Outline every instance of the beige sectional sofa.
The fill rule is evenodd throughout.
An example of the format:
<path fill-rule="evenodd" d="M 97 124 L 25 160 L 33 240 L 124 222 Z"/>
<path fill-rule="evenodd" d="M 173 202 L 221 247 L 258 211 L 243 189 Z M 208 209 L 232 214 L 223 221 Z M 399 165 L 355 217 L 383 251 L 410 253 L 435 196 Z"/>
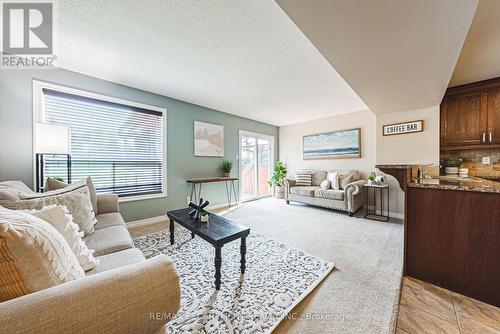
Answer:
<path fill-rule="evenodd" d="M 351 216 L 360 208 L 364 205 L 364 188 L 365 180 L 360 180 L 360 173 L 356 170 L 339 170 L 341 178 L 349 175 L 353 175 L 353 182 L 349 183 L 342 189 L 337 190 L 331 189 L 324 190 L 320 188 L 320 183 L 327 178 L 328 171 L 317 170 L 312 172 L 312 186 L 296 186 L 294 179 L 286 179 L 284 183 L 285 189 L 285 199 L 287 203 L 293 201 L 326 208 L 346 211 Z"/>
<path fill-rule="evenodd" d="M 117 195 L 98 194 L 95 232 L 84 238 L 88 247 L 95 250 L 94 254 L 100 263 L 97 267 L 85 273 L 86 277 L 52 287 L 0 303 L 0 314 L 1 332 L 10 333 L 145 333 L 164 332 L 169 316 L 175 314 L 180 306 L 180 288 L 179 277 L 174 264 L 168 256 L 162 254 L 147 261 L 141 251 L 135 247 L 122 217 L 118 210 L 118 199 Z M 20 182 L 10 181 L 2 184 L 16 185 Z M 23 183 L 20 191 L 25 191 L 27 187 Z"/>

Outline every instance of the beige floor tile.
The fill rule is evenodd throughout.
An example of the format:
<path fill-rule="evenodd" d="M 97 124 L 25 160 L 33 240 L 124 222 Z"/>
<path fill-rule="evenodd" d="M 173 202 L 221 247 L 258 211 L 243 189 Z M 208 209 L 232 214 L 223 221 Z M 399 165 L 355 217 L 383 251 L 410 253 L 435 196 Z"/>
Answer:
<path fill-rule="evenodd" d="M 397 328 L 398 328 L 411 334 L 459 334 L 460 332 L 456 322 L 449 322 L 411 306 L 402 304 L 400 306 Z"/>
<path fill-rule="evenodd" d="M 401 297 L 401 304 L 406 304 L 415 307 L 439 317 L 444 320 L 451 322 L 455 322 L 456 318 L 451 297 L 451 292 L 433 285 L 411 278 L 405 278 L 403 282 L 403 287 Z"/>
<path fill-rule="evenodd" d="M 463 315 L 469 318 L 471 318 L 481 323 L 496 329 L 496 330 L 500 330 L 500 308 L 493 306 L 459 294 L 453 293 L 452 296 L 456 311 L 459 316 Z"/>
<path fill-rule="evenodd" d="M 459 319 L 459 324 L 461 331 L 462 334 L 477 334 L 479 333 L 484 334 L 499 334 L 500 330 L 495 329 L 485 325 L 475 320 L 474 320 L 462 315 L 458 315 Z"/>

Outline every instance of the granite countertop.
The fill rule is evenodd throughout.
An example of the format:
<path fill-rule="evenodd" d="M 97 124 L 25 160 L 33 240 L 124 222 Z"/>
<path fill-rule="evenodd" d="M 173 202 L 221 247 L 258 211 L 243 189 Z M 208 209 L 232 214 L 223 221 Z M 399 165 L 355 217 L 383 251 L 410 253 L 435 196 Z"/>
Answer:
<path fill-rule="evenodd" d="M 422 188 L 439 189 L 463 191 L 483 192 L 492 193 L 500 193 L 500 182 L 493 181 L 476 177 L 461 178 L 457 176 L 440 176 L 438 177 L 434 177 L 430 179 L 421 179 L 423 180 L 412 179 L 407 186 L 411 187 Z"/>
<path fill-rule="evenodd" d="M 419 165 L 411 164 L 378 164 L 374 166 L 379 169 L 403 169 L 414 168 L 412 167 L 417 166 Z"/>

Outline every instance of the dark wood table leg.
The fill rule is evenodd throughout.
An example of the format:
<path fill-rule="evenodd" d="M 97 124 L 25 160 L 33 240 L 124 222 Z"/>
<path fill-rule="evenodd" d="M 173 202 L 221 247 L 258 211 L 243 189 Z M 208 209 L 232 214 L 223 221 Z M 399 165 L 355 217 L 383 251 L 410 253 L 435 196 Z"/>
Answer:
<path fill-rule="evenodd" d="M 221 266 L 222 262 L 221 255 L 221 247 L 217 247 L 216 245 L 215 250 L 215 284 L 216 290 L 220 290 L 221 280 Z"/>
<path fill-rule="evenodd" d="M 246 256 L 246 236 L 245 236 L 241 238 L 240 250 L 241 258 L 241 264 L 240 268 L 241 270 L 241 274 L 243 274 L 245 273 L 246 263 L 245 254 Z"/>
<path fill-rule="evenodd" d="M 170 226 L 169 224 L 170 235 L 170 242 L 172 246 L 174 243 L 174 222 L 171 218 L 170 220 Z"/>

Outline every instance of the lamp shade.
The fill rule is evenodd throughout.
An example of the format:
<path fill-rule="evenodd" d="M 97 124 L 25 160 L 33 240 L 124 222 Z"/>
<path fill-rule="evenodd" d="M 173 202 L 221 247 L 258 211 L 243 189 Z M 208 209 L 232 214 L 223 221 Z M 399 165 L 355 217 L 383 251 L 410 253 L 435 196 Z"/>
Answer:
<path fill-rule="evenodd" d="M 61 154 L 65 155 L 70 154 L 70 130 L 69 126 L 63 125 L 52 124 L 44 123 L 36 123 L 35 136 L 35 154 Z"/>

